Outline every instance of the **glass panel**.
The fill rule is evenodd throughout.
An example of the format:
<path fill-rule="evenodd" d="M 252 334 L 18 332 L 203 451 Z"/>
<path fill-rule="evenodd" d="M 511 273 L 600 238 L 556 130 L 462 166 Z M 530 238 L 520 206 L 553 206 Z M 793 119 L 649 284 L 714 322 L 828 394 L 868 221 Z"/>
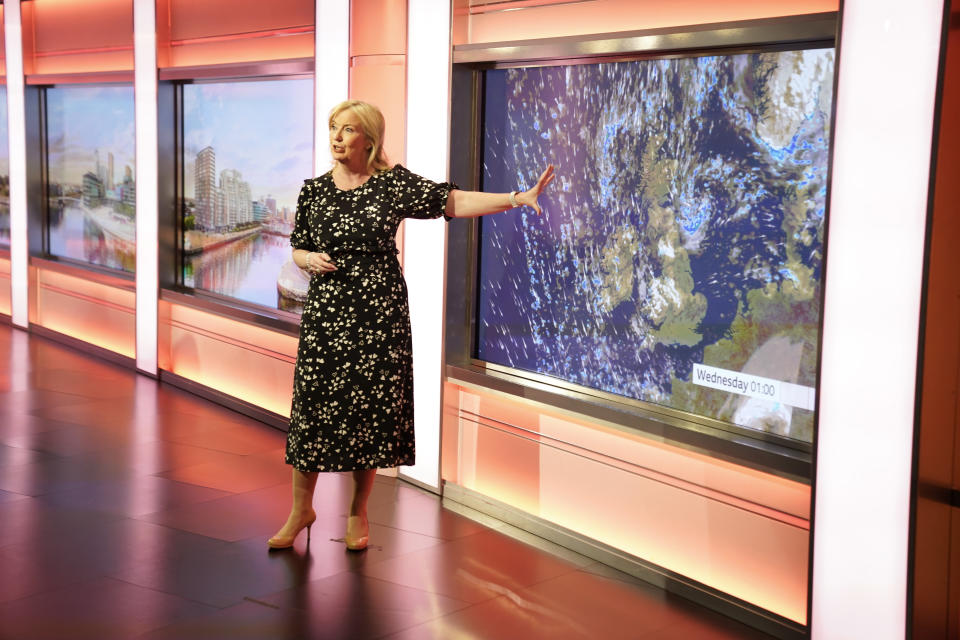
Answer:
<path fill-rule="evenodd" d="M 132 86 L 65 86 L 46 89 L 49 251 L 52 255 L 131 272 L 135 271 L 135 150 L 134 91 Z"/>
<path fill-rule="evenodd" d="M 304 180 L 313 175 L 313 78 L 191 84 L 183 86 L 184 168 L 183 285 L 274 308 L 300 313 L 309 279 L 293 262 L 289 236 L 293 228 L 297 198 Z"/>
<path fill-rule="evenodd" d="M 0 246 L 9 248 L 10 239 L 9 178 L 9 155 L 8 132 L 7 99 L 7 90 L 5 85 L 0 87 Z"/>
<path fill-rule="evenodd" d="M 528 209 L 481 219 L 477 354 L 481 359 L 805 442 L 812 440 L 822 277 L 822 255 L 834 54 L 832 49 L 807 50 L 495 70 L 486 71 L 483 190 L 502 192 L 531 185 L 548 161 L 556 164 L 557 178 L 543 198 L 543 217 Z"/>

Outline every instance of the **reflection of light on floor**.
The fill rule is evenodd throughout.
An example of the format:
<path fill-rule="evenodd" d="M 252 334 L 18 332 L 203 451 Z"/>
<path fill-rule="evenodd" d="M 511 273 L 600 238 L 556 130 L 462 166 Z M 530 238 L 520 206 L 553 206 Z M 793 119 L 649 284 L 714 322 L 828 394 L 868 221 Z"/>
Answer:
<path fill-rule="evenodd" d="M 129 449 L 124 456 L 132 469 L 146 469 L 157 470 L 161 469 L 160 463 L 164 454 L 164 448 L 160 446 L 140 446 L 146 442 L 156 442 L 159 438 L 159 418 L 158 413 L 157 384 L 155 380 L 142 376 L 136 376 L 135 383 L 134 413 L 131 428 L 133 435 Z M 136 507 L 140 500 L 130 503 L 130 507 Z M 145 513 L 159 510 L 160 506 L 156 504 L 157 508 Z M 155 501 L 158 496 L 153 496 Z"/>
<path fill-rule="evenodd" d="M 512 617 L 526 619 L 531 626 L 548 632 L 561 633 L 566 637 L 571 633 L 584 638 L 591 638 L 591 631 L 572 618 L 561 613 L 549 607 L 539 604 L 521 596 L 518 590 L 523 589 L 523 585 L 516 585 L 517 591 L 499 583 L 483 579 L 462 568 L 456 572 L 459 578 L 484 590 L 503 596 L 502 606 L 507 609 Z M 474 560 L 476 567 L 485 573 L 492 573 L 504 583 L 511 579 L 501 572 L 496 572 L 487 565 L 481 565 Z"/>

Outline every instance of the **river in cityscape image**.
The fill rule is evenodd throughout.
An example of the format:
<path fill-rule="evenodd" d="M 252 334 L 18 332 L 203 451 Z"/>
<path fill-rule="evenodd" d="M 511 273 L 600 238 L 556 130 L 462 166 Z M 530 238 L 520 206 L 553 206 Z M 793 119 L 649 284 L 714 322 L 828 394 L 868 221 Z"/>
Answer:
<path fill-rule="evenodd" d="M 77 199 L 68 198 L 51 198 L 49 204 L 49 252 L 57 256 L 130 272 L 135 271 L 135 219 L 113 211 L 109 206 L 90 208 Z"/>
<path fill-rule="evenodd" d="M 207 249 L 200 253 L 184 256 L 184 286 L 199 289 L 269 307 L 298 313 L 302 311 L 302 303 L 290 296 L 281 296 L 279 292 L 277 266 L 290 261 L 292 252 L 287 236 L 258 231 L 253 234 L 212 249 Z M 304 274 L 302 287 L 304 295 L 307 280 Z"/>

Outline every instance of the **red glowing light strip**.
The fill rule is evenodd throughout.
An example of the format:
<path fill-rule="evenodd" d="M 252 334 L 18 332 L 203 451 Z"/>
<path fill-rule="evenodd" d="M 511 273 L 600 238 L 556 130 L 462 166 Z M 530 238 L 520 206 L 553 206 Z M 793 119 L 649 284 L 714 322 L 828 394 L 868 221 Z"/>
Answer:
<path fill-rule="evenodd" d="M 539 7 L 572 4 L 577 4 L 596 1 L 594 0 L 502 0 L 485 3 L 480 5 L 473 5 L 469 7 L 469 13 L 473 15 L 486 13 L 508 11 L 531 7 Z"/>
<path fill-rule="evenodd" d="M 303 34 L 306 33 L 312 33 L 316 30 L 313 25 L 307 25 L 282 29 L 215 36 L 213 36 L 169 41 L 171 46 L 182 46 L 194 44 L 198 44 L 244 40 L 255 38 L 278 37 Z"/>
<path fill-rule="evenodd" d="M 53 285 L 46 283 L 41 283 L 39 288 L 88 302 L 132 315 L 135 315 L 135 309 L 105 300 Z"/>
<path fill-rule="evenodd" d="M 195 325 L 176 320 L 169 320 L 169 325 L 187 332 L 197 334 L 222 343 L 237 347 L 284 362 L 291 364 L 296 363 L 296 358 L 283 353 L 261 347 L 252 343 L 232 338 L 203 329 Z"/>
<path fill-rule="evenodd" d="M 133 51 L 133 45 L 125 45 L 123 46 L 103 47 L 80 49 L 61 50 L 38 52 L 34 52 L 34 57 L 39 58 L 66 55 L 91 54 L 94 53 L 107 53 L 127 51 Z"/>
<path fill-rule="evenodd" d="M 809 520 L 744 498 L 670 475 L 642 465 L 617 458 L 542 434 L 536 432 L 537 440 L 540 444 L 594 461 L 607 466 L 630 472 L 650 480 L 693 494 L 800 529 L 809 531 L 810 525 Z M 488 418 L 481 418 L 476 414 L 460 409 L 460 418 L 483 427 L 494 429 L 520 438 L 531 439 L 526 436 L 513 430 L 534 434 L 535 432 Z"/>

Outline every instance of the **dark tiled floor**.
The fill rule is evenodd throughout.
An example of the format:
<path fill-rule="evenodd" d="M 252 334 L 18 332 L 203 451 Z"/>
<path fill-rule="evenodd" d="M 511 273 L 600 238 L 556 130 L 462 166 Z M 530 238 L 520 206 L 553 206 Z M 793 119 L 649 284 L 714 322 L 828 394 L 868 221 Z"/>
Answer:
<path fill-rule="evenodd" d="M 767 637 L 740 624 L 669 595 L 631 577 L 486 518 L 475 520 L 443 507 L 437 498 L 396 480 L 379 476 L 370 502 L 372 547 L 361 555 L 347 552 L 341 542 L 350 487 L 348 475 L 322 475 L 314 503 L 319 516 L 308 548 L 302 535 L 292 551 L 268 553 L 264 542 L 282 523 L 289 507 L 290 471 L 282 462 L 284 434 L 204 400 L 49 341 L 0 324 L 0 639 L 279 639 L 283 638 L 508 639 L 618 638 L 699 640 Z"/>

